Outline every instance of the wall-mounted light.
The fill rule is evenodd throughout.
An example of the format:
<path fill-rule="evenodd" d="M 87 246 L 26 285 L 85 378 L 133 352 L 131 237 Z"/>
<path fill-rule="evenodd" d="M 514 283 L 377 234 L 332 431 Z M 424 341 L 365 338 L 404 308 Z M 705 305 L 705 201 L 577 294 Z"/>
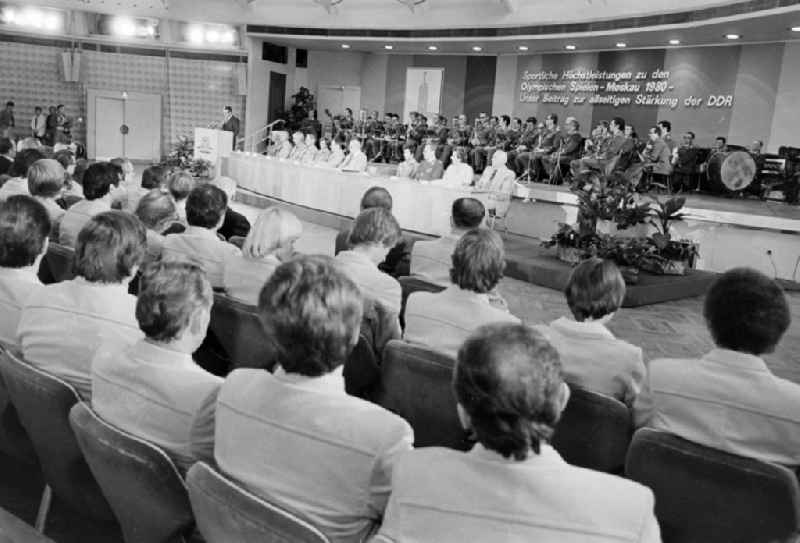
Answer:
<path fill-rule="evenodd" d="M 567 50 L 572 51 L 576 50 L 577 46 L 573 44 L 569 44 L 565 46 L 566 51 Z"/>
<path fill-rule="evenodd" d="M 519 45 L 521 46 L 518 46 L 518 50 L 521 51 L 527 51 L 529 50 L 528 46 L 523 45 Z"/>
<path fill-rule="evenodd" d="M 670 39 L 669 42 L 669 44 L 674 46 L 679 45 L 680 45 L 681 41 L 677 39 Z"/>
<path fill-rule="evenodd" d="M 626 48 L 627 46 L 628 45 L 624 42 L 617 42 L 616 45 L 617 48 Z"/>
<path fill-rule="evenodd" d="M 725 38 L 729 40 L 737 40 L 741 38 L 741 35 L 733 33 L 730 33 L 725 35 Z"/>
<path fill-rule="evenodd" d="M 10 26 L 15 26 L 31 30 L 55 33 L 63 32 L 65 27 L 65 12 L 60 10 L 32 7 L 22 7 L 9 5 L 2 8 L 0 15 L 0 23 Z"/>
<path fill-rule="evenodd" d="M 232 25 L 194 23 L 185 25 L 183 32 L 184 40 L 194 45 L 201 45 L 211 47 L 231 47 L 237 44 L 239 37 L 237 30 Z"/>

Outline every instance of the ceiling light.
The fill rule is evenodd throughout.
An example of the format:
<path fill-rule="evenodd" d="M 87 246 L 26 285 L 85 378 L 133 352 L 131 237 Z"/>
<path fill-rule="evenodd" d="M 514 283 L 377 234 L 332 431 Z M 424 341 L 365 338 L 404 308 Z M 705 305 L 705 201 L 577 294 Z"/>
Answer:
<path fill-rule="evenodd" d="M 482 51 L 482 47 L 478 46 L 473 46 L 472 49 L 475 52 L 480 52 Z"/>
<path fill-rule="evenodd" d="M 624 42 L 617 42 L 616 45 L 617 48 L 623 48 L 627 47 L 627 44 Z"/>
<path fill-rule="evenodd" d="M 672 45 L 680 45 L 680 40 L 676 39 L 671 39 L 670 41 L 669 39 L 669 44 Z"/>
<path fill-rule="evenodd" d="M 13 9 L 9 8 L 4 8 L 2 12 L 2 18 L 5 23 L 10 24 L 14 23 L 16 18 L 16 13 Z"/>
<path fill-rule="evenodd" d="M 199 44 L 204 42 L 204 33 L 203 28 L 198 26 L 194 26 L 189 29 L 188 34 L 188 40 L 192 43 Z"/>
<path fill-rule="evenodd" d="M 737 40 L 741 38 L 742 37 L 738 34 L 732 33 L 724 35 L 726 36 L 724 37 L 729 40 Z"/>
<path fill-rule="evenodd" d="M 570 51 L 576 50 L 576 46 L 577 45 L 569 44 L 565 46 L 566 51 L 567 50 L 571 50 Z"/>
<path fill-rule="evenodd" d="M 522 45 L 521 44 L 518 48 L 519 51 L 528 51 L 528 46 Z"/>
<path fill-rule="evenodd" d="M 791 27 L 791 31 L 794 32 L 800 32 L 800 26 L 793 26 L 795 27 Z"/>
<path fill-rule="evenodd" d="M 221 42 L 229 44 L 233 44 L 235 40 L 235 36 L 234 32 L 230 31 L 226 32 L 221 35 Z"/>
<path fill-rule="evenodd" d="M 133 37 L 136 33 L 136 26 L 133 20 L 127 17 L 116 17 L 112 23 L 112 30 L 114 34 L 123 37 Z"/>
<path fill-rule="evenodd" d="M 348 44 L 341 44 L 341 48 L 344 49 L 350 49 L 351 46 Z"/>
<path fill-rule="evenodd" d="M 384 49 L 387 50 L 391 50 L 393 49 L 393 45 L 387 44 L 388 45 L 384 45 Z"/>
<path fill-rule="evenodd" d="M 216 43 L 220 41 L 220 33 L 216 30 L 211 29 L 213 30 L 208 30 L 205 34 L 205 38 L 207 42 L 212 43 Z"/>
<path fill-rule="evenodd" d="M 430 45 L 432 46 L 428 46 L 428 50 L 433 51 L 439 50 L 438 49 L 438 47 L 434 45 Z"/>

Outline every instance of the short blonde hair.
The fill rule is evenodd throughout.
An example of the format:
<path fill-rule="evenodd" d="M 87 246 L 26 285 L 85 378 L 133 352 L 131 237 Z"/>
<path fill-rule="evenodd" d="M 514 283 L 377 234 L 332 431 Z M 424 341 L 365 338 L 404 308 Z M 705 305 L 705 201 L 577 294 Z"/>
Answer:
<path fill-rule="evenodd" d="M 245 240 L 242 249 L 244 255 L 251 258 L 262 258 L 298 239 L 302 234 L 303 227 L 299 219 L 289 211 L 278 207 L 270 207 L 260 213 Z"/>
<path fill-rule="evenodd" d="M 28 170 L 27 176 L 29 193 L 33 196 L 38 196 L 47 198 L 58 196 L 64 187 L 66 179 L 65 170 L 57 160 L 51 159 L 40 159 L 33 163 Z"/>

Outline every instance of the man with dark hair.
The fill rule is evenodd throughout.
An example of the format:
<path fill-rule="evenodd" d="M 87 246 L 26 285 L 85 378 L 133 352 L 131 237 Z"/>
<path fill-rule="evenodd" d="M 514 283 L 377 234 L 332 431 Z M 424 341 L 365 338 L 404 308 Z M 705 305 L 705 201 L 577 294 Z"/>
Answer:
<path fill-rule="evenodd" d="M 406 421 L 376 405 L 346 394 L 342 368 L 358 339 L 363 303 L 357 286 L 341 272 L 330 257 L 303 256 L 280 265 L 263 288 L 257 309 L 265 331 L 276 346 L 278 366 L 273 374 L 261 369 L 235 369 L 222 385 L 216 410 L 215 460 L 223 473 L 252 492 L 303 516 L 333 541 L 364 541 L 381 519 L 391 486 L 392 463 L 398 454 L 411 449 L 414 434 Z"/>
<path fill-rule="evenodd" d="M 606 326 L 620 308 L 625 296 L 626 288 L 624 279 L 613 261 L 591 258 L 583 261 L 573 269 L 564 293 L 573 318 L 562 317 L 546 325 L 534 326 L 559 352 L 566 381 L 571 385 L 616 398 L 631 406 L 639 391 L 646 372 L 641 348 L 616 338 Z"/>
<path fill-rule="evenodd" d="M 773 375 L 762 359 L 763 355 L 773 352 L 791 322 L 791 313 L 784 293 L 776 282 L 757 271 L 746 268 L 735 268 L 719 276 L 706 295 L 704 316 L 716 348 L 698 360 L 663 359 L 651 361 L 642 391 L 634 404 L 634 418 L 637 426 L 646 426 L 670 432 L 691 441 L 738 455 L 791 466 L 800 465 L 800 385 Z"/>
<path fill-rule="evenodd" d="M 236 149 L 237 142 L 240 131 L 240 119 L 233 115 L 232 107 L 228 105 L 224 107 L 223 114 L 223 123 L 221 129 L 224 131 L 232 132 L 232 149 Z"/>
<path fill-rule="evenodd" d="M 436 157 L 436 143 L 425 143 L 423 150 L 423 161 L 419 164 L 412 178 L 419 181 L 431 181 L 443 178 L 444 169 L 443 162 Z"/>
<path fill-rule="evenodd" d="M 212 184 L 204 184 L 193 189 L 186 200 L 186 217 L 188 226 L 183 233 L 168 235 L 164 241 L 163 252 L 164 256 L 175 256 L 185 259 L 194 259 L 202 265 L 212 286 L 216 288 L 223 288 L 224 263 L 226 256 L 238 256 L 242 253 L 237 247 L 221 239 L 217 233 L 223 224 L 227 208 L 227 196 L 222 190 Z"/>
<path fill-rule="evenodd" d="M 462 426 L 474 435 L 478 443 L 468 452 L 431 446 L 410 451 L 399 458 L 393 471 L 392 492 L 376 543 L 411 541 L 419 543 L 444 543 L 468 541 L 626 541 L 640 543 L 661 543 L 659 528 L 654 512 L 654 493 L 642 485 L 606 473 L 570 466 L 549 443 L 571 394 L 562 377 L 558 354 L 543 337 L 528 327 L 518 324 L 495 323 L 479 328 L 459 349 L 453 377 L 453 389 Z"/>
<path fill-rule="evenodd" d="M 21 309 L 26 299 L 42 286 L 38 278 L 39 265 L 47 250 L 51 223 L 47 212 L 41 204 L 29 196 L 17 195 L 9 198 L 0 204 L 0 342 L 12 345 L 17 343 L 17 329 L 19 322 Z"/>
<path fill-rule="evenodd" d="M 662 184 L 666 184 L 666 177 L 670 175 L 672 171 L 671 157 L 672 158 L 670 149 L 666 143 L 660 136 L 660 132 L 658 126 L 652 126 L 648 132 L 648 142 L 642 154 L 642 158 L 644 163 L 644 170 L 654 176 L 658 176 L 663 182 Z"/>
<path fill-rule="evenodd" d="M 460 238 L 468 231 L 482 225 L 486 214 L 485 208 L 482 202 L 474 198 L 459 198 L 453 202 L 450 221 L 451 225 L 450 233 L 431 241 L 417 241 L 413 246 L 411 256 L 411 274 L 424 277 L 432 282 L 447 287 L 450 283 L 451 256 Z"/>
<path fill-rule="evenodd" d="M 161 447 L 171 456 L 183 473 L 197 460 L 213 460 L 214 404 L 223 379 L 204 370 L 193 361 L 192 354 L 205 339 L 213 300 L 212 290 L 201 267 L 187 262 L 161 262 L 144 267 L 136 307 L 136 318 L 145 338 L 130 346 L 106 345 L 98 350 L 92 362 L 92 408 L 106 421 L 121 429 Z"/>
<path fill-rule="evenodd" d="M 380 303 L 390 312 L 398 316 L 401 308 L 401 288 L 396 279 L 378 269 L 378 263 L 383 261 L 389 251 L 401 236 L 399 225 L 391 213 L 383 207 L 373 207 L 365 210 L 357 217 L 349 236 L 348 243 L 350 249 L 341 252 L 336 256 L 336 260 L 346 275 L 358 286 L 365 297 Z"/>
<path fill-rule="evenodd" d="M 107 211 L 90 218 L 78 235 L 73 266 L 76 275 L 75 279 L 44 286 L 28 298 L 23 308 L 18 331 L 19 342 L 25 359 L 38 368 L 58 376 L 75 386 L 82 398 L 89 399 L 91 395 L 90 371 L 92 358 L 101 345 L 110 343 L 120 347 L 134 343 L 142 337 L 135 319 L 136 298 L 128 293 L 129 283 L 135 276 L 144 258 L 146 243 L 145 228 L 135 216 L 119 211 Z"/>
<path fill-rule="evenodd" d="M 152 165 L 145 169 L 142 174 L 141 185 L 142 189 L 146 189 L 145 192 L 146 193 L 153 189 L 160 188 L 165 185 L 165 172 L 163 167 L 159 165 Z"/>
<path fill-rule="evenodd" d="M 571 162 L 571 169 L 574 176 L 580 173 L 592 170 L 603 171 L 611 161 L 617 159 L 615 169 L 625 169 L 628 156 L 633 151 L 634 147 L 632 139 L 625 136 L 625 120 L 620 117 L 614 117 L 609 124 L 611 136 L 604 147 L 597 152 L 594 156 L 582 158 Z"/>
<path fill-rule="evenodd" d="M 15 151 L 13 142 L 8 138 L 0 138 L 0 176 L 8 174 L 10 170 L 14 160 Z"/>
<path fill-rule="evenodd" d="M 191 191 L 198 185 L 193 177 L 187 172 L 182 171 L 178 171 L 171 174 L 167 182 L 167 186 L 170 193 L 175 200 L 178 211 L 178 216 L 182 221 L 186 222 L 186 200 Z"/>
<path fill-rule="evenodd" d="M 670 121 L 665 120 L 657 121 L 657 126 L 659 130 L 659 136 L 669 149 L 670 155 L 678 144 L 673 140 L 671 132 L 672 125 Z"/>
<path fill-rule="evenodd" d="M 681 145 L 674 150 L 672 158 L 673 169 L 672 186 L 675 191 L 695 189 L 698 176 L 699 154 L 700 150 L 695 144 L 695 134 L 691 131 L 687 131 L 682 137 Z"/>
<path fill-rule="evenodd" d="M 11 137 L 11 128 L 15 127 L 14 109 L 15 105 L 13 101 L 7 101 L 5 109 L 0 112 L 0 137 Z"/>
<path fill-rule="evenodd" d="M 29 168 L 37 161 L 45 158 L 43 153 L 35 149 L 27 149 L 17 153 L 9 171 L 11 178 L 6 180 L 0 188 L 0 202 L 13 195 L 29 195 L 27 177 Z"/>
<path fill-rule="evenodd" d="M 44 143 L 49 146 L 53 146 L 55 142 L 58 129 L 59 116 L 55 106 L 50 106 L 46 120 L 46 127 Z"/>
<path fill-rule="evenodd" d="M 472 331 L 483 324 L 494 322 L 519 322 L 519 319 L 505 309 L 494 306 L 490 298 L 503 275 L 505 267 L 505 256 L 502 238 L 496 232 L 486 229 L 474 229 L 465 233 L 458 242 L 451 257 L 450 284 L 446 289 L 438 293 L 424 292 L 413 292 L 408 299 L 405 312 L 405 339 L 424 344 L 433 349 L 454 356 L 459 346 Z"/>
<path fill-rule="evenodd" d="M 79 232 L 91 217 L 111 209 L 112 201 L 112 190 L 118 186 L 119 178 L 116 167 L 107 162 L 101 162 L 89 165 L 83 176 L 83 189 L 85 200 L 79 201 L 68 209 L 61 221 L 59 231 L 59 244 L 71 247 L 75 246 L 76 240 Z"/>
<path fill-rule="evenodd" d="M 409 275 L 411 252 L 413 241 L 402 234 L 399 239 L 386 256 L 384 260 L 378 265 L 378 269 L 396 278 Z M 386 188 L 375 186 L 367 190 L 362 197 L 360 207 L 361 211 L 372 208 L 379 207 L 391 212 L 393 204 L 392 196 Z M 339 232 L 335 240 L 335 255 L 350 248 L 348 240 L 351 231 L 347 229 Z"/>
<path fill-rule="evenodd" d="M 44 139 L 46 130 L 46 116 L 40 106 L 36 106 L 30 123 L 31 135 L 41 142 Z"/>

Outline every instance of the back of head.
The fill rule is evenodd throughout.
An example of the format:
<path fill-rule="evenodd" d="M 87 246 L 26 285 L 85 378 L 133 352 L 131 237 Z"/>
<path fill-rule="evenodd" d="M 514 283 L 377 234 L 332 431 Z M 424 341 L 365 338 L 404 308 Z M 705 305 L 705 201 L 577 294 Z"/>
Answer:
<path fill-rule="evenodd" d="M 9 174 L 13 177 L 27 177 L 28 169 L 38 160 L 45 158 L 45 155 L 40 151 L 36 149 L 26 149 L 17 153 L 10 169 Z"/>
<path fill-rule="evenodd" d="M 207 316 L 213 301 L 212 289 L 202 268 L 197 264 L 181 261 L 168 260 L 156 262 L 145 267 L 141 277 L 136 309 L 136 317 L 140 328 L 149 340 L 167 342 L 181 338 L 191 325 L 199 329 L 189 331 L 194 335 L 204 337 L 208 323 Z"/>
<path fill-rule="evenodd" d="M 209 184 L 205 184 L 197 187 L 192 190 L 186 200 L 186 213 L 187 223 L 191 226 L 206 228 L 215 228 L 219 226 L 224 218 L 227 207 L 227 197 L 221 189 Z"/>
<path fill-rule="evenodd" d="M 458 403 L 470 418 L 470 424 L 479 442 L 488 449 L 519 461 L 527 458 L 530 452 L 539 453 L 541 443 L 550 440 L 564 405 L 566 391 L 563 383 L 560 360 L 557 352 L 539 333 L 522 324 L 498 324 L 482 326 L 471 335 L 459 349 L 453 379 L 453 386 Z"/>
<path fill-rule="evenodd" d="M 141 187 L 147 189 L 154 189 L 162 187 L 165 182 L 165 172 L 163 167 L 158 165 L 153 165 L 145 169 L 142 174 Z"/>
<path fill-rule="evenodd" d="M 0 155 L 4 155 L 9 153 L 14 147 L 14 145 L 11 139 L 4 137 L 0 138 Z"/>
<path fill-rule="evenodd" d="M 706 296 L 704 307 L 704 315 L 710 332 L 717 346 L 721 348 L 758 355 L 772 352 L 791 323 L 791 315 L 785 295 L 777 283 L 758 271 L 747 268 L 735 268 L 721 275 L 710 288 Z"/>
<path fill-rule="evenodd" d="M 310 376 L 319 376 L 329 373 L 345 362 L 358 338 L 363 308 L 363 302 L 357 286 L 337 268 L 332 258 L 321 256 L 302 256 L 280 265 L 275 271 L 261 291 L 258 306 L 258 310 L 265 332 L 276 348 L 277 361 L 286 372 Z"/>
<path fill-rule="evenodd" d="M 237 188 L 237 184 L 234 180 L 229 177 L 223 176 L 218 176 L 211 181 L 211 185 L 212 184 L 220 189 L 225 193 L 230 203 L 232 201 L 236 193 Z"/>
<path fill-rule="evenodd" d="M 28 170 L 28 189 L 31 195 L 46 198 L 50 198 L 57 197 L 63 189 L 66 178 L 65 170 L 58 161 L 51 159 L 40 159 L 33 164 Z"/>
<path fill-rule="evenodd" d="M 137 267 L 141 265 L 145 253 L 146 243 L 146 231 L 141 222 L 133 215 L 119 211 L 109 211 L 93 216 L 79 232 L 75 249 L 74 270 L 75 274 L 91 282 L 108 283 L 119 283 L 133 276 Z"/>
<path fill-rule="evenodd" d="M 361 200 L 360 209 L 362 210 L 379 207 L 390 211 L 392 210 L 393 202 L 391 194 L 384 188 L 375 186 L 367 190 L 364 194 Z"/>
<path fill-rule="evenodd" d="M 613 123 L 617 126 L 620 131 L 624 131 L 626 124 L 624 119 L 620 117 L 615 117 L 612 119 L 612 123 Z"/>
<path fill-rule="evenodd" d="M 485 208 L 482 202 L 474 198 L 459 198 L 454 201 L 452 207 L 452 214 L 453 224 L 456 228 L 467 229 L 475 228 L 481 225 L 485 216 Z"/>
<path fill-rule="evenodd" d="M 84 195 L 87 200 L 93 200 L 101 198 L 105 196 L 110 192 L 111 188 L 119 184 L 119 178 L 117 169 L 108 162 L 100 162 L 89 165 L 83 175 L 82 182 Z"/>
<path fill-rule="evenodd" d="M 74 172 L 72 176 L 73 180 L 77 182 L 82 185 L 83 183 L 83 178 L 87 170 L 91 163 L 86 159 L 81 158 L 76 160 L 75 168 Z"/>
<path fill-rule="evenodd" d="M 71 150 L 63 150 L 54 154 L 53 158 L 66 170 L 71 165 L 75 164 L 75 160 L 74 155 Z"/>
<path fill-rule="evenodd" d="M 0 203 L 0 267 L 9 268 L 19 268 L 33 265 L 37 257 L 44 251 L 51 228 L 51 222 L 48 213 L 43 205 L 30 196 L 22 195 L 10 196 L 5 202 Z"/>
<path fill-rule="evenodd" d="M 261 212 L 247 236 L 242 247 L 243 254 L 251 258 L 262 258 L 281 248 L 289 246 L 302 235 L 302 224 L 296 216 L 287 210 L 274 206 Z"/>
<path fill-rule="evenodd" d="M 566 299 L 575 320 L 582 321 L 589 319 L 595 320 L 617 311 L 621 306 L 625 296 L 626 288 L 625 283 L 620 271 L 612 261 L 595 258 L 590 258 L 583 261 L 572 270 L 565 292 Z"/>
<path fill-rule="evenodd" d="M 169 190 L 173 197 L 178 202 L 188 197 L 189 193 L 195 188 L 196 184 L 191 175 L 185 172 L 180 171 L 174 173 L 169 177 L 168 186 Z"/>
<path fill-rule="evenodd" d="M 349 243 L 352 248 L 361 245 L 379 245 L 385 247 L 391 247 L 395 245 L 400 238 L 402 233 L 398 223 L 391 212 L 382 207 L 374 207 L 363 210 L 356 219 L 349 237 Z"/>
<path fill-rule="evenodd" d="M 452 283 L 463 289 L 479 293 L 487 293 L 493 290 L 502 278 L 505 267 L 505 258 L 503 240 L 496 232 L 486 229 L 474 229 L 465 233 L 458 242 L 451 257 L 452 265 L 450 276 Z"/>
<path fill-rule="evenodd" d="M 136 215 L 144 225 L 148 229 L 160 232 L 172 222 L 178 221 L 178 217 L 175 202 L 171 195 L 165 190 L 156 188 L 146 194 L 140 199 L 135 212 Z"/>

